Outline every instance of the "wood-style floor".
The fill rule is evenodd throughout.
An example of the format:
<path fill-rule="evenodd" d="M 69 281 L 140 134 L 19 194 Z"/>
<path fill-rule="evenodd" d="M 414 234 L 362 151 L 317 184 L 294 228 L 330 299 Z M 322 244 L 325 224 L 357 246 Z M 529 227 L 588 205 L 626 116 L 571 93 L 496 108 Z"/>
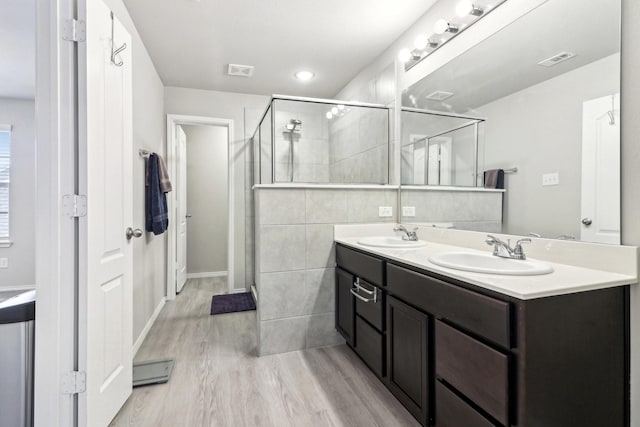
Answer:
<path fill-rule="evenodd" d="M 110 426 L 194 427 L 199 426 L 297 426 L 391 427 L 419 425 L 349 348 L 342 346 L 306 350 L 258 358 L 256 354 L 256 311 L 213 316 L 209 314 L 212 294 L 224 293 L 226 286 L 225 279 L 191 279 L 175 301 L 167 303 L 136 357 L 136 361 L 175 356 L 176 362 L 170 383 L 136 388 Z"/>

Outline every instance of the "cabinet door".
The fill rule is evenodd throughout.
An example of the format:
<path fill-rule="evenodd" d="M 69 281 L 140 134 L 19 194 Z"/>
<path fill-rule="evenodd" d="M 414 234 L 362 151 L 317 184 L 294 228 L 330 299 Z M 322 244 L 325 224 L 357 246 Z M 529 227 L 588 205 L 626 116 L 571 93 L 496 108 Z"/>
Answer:
<path fill-rule="evenodd" d="M 355 329 L 354 325 L 355 319 L 355 303 L 354 298 L 350 291 L 353 285 L 355 279 L 353 275 L 337 267 L 336 272 L 336 293 L 335 291 L 336 307 L 335 313 L 336 319 L 336 328 L 341 335 L 346 339 L 348 344 L 353 346 L 355 341 L 355 337 L 354 333 Z"/>
<path fill-rule="evenodd" d="M 388 365 L 388 386 L 391 391 L 412 414 L 424 425 L 428 424 L 429 414 L 428 407 L 429 401 L 428 378 L 429 357 L 428 353 L 429 325 L 429 316 L 407 305 L 392 297 L 387 297 L 387 343 Z"/>

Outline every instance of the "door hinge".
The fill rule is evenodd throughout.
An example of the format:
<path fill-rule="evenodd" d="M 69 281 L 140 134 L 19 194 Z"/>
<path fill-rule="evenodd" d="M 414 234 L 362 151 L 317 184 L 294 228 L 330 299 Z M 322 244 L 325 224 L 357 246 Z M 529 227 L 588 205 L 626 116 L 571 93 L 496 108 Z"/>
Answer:
<path fill-rule="evenodd" d="M 77 394 L 82 393 L 86 391 L 86 373 L 84 372 L 75 371 L 71 372 L 65 373 L 62 377 L 61 385 L 63 394 Z"/>
<path fill-rule="evenodd" d="M 86 25 L 85 21 L 78 20 L 74 19 L 69 19 L 64 21 L 62 28 L 62 36 L 63 40 L 75 42 L 84 42 L 86 39 Z"/>
<path fill-rule="evenodd" d="M 87 205 L 86 196 L 82 195 L 72 194 L 74 195 L 67 195 L 63 196 L 63 207 L 65 215 L 73 218 L 78 217 L 85 217 L 87 213 Z"/>

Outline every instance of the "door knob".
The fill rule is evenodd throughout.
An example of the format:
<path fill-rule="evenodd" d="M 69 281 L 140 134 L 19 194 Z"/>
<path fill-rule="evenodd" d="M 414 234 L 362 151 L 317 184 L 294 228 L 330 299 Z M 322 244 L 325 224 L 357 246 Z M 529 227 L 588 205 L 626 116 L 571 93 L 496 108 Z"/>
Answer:
<path fill-rule="evenodd" d="M 127 240 L 131 240 L 134 237 L 138 238 L 142 236 L 143 234 L 142 230 L 140 229 L 133 229 L 132 227 L 128 227 L 126 231 L 126 236 Z"/>
<path fill-rule="evenodd" d="M 588 218 L 583 218 L 581 222 L 582 222 L 582 224 L 586 226 L 590 226 L 592 223 L 592 219 Z"/>
<path fill-rule="evenodd" d="M 186 218 L 190 218 L 193 216 L 190 214 L 186 214 L 185 216 Z"/>

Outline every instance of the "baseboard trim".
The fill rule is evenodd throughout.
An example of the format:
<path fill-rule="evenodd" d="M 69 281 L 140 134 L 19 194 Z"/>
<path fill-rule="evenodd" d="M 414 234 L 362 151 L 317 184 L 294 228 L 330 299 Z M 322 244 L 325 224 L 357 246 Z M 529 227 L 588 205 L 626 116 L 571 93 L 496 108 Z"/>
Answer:
<path fill-rule="evenodd" d="M 28 291 L 36 289 L 36 285 L 24 285 L 20 286 L 0 286 L 0 292 L 4 292 L 5 291 L 9 292 L 18 291 Z"/>
<path fill-rule="evenodd" d="M 257 289 L 255 285 L 256 284 L 250 286 L 252 287 L 250 288 L 251 292 L 253 298 L 255 303 L 257 304 L 258 299 L 257 294 Z"/>
<path fill-rule="evenodd" d="M 227 293 L 230 294 L 243 293 L 247 292 L 247 289 L 243 288 L 236 288 L 238 289 L 233 289 L 228 291 Z"/>
<path fill-rule="evenodd" d="M 220 271 L 216 272 L 210 272 L 192 273 L 188 273 L 186 276 L 187 280 L 188 279 L 207 278 L 228 276 L 228 272 L 226 271 Z"/>
<path fill-rule="evenodd" d="M 166 297 L 163 297 L 151 316 L 151 317 L 143 329 L 140 335 L 136 340 L 133 346 L 133 356 L 135 356 L 139 350 L 147 336 L 151 328 L 155 322 L 166 302 Z"/>

